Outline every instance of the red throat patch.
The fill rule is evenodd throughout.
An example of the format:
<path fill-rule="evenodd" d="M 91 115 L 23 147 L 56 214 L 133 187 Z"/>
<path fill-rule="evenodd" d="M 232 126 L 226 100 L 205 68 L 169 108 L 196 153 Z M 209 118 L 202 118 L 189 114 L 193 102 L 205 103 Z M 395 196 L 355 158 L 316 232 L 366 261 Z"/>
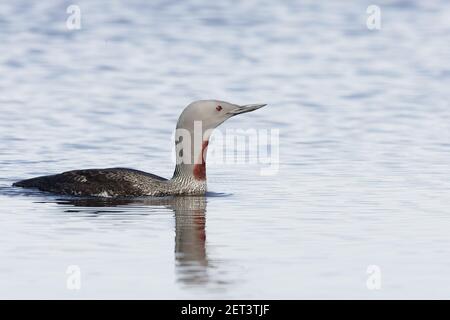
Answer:
<path fill-rule="evenodd" d="M 196 180 L 200 180 L 202 181 L 206 180 L 206 165 L 205 158 L 209 141 L 203 141 L 202 146 L 201 154 L 200 154 L 198 163 L 194 164 L 193 174 Z"/>

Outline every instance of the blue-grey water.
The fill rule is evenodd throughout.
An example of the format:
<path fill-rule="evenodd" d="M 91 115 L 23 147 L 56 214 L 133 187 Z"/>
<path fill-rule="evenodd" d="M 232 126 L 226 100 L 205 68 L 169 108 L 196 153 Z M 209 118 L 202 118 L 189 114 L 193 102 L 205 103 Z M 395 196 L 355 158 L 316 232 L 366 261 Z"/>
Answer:
<path fill-rule="evenodd" d="M 1 1 L 0 12 L 0 298 L 151 298 L 156 299 L 297 298 L 450 298 L 450 4 L 447 0 L 425 1 L 222 1 L 76 1 Z M 261 175 L 264 163 L 232 164 L 208 164 L 208 197 L 148 199 L 77 199 L 10 187 L 18 179 L 82 168 L 129 167 L 168 177 L 173 173 L 172 134 L 180 111 L 193 100 L 215 98 L 237 103 L 269 103 L 266 108 L 231 119 L 222 128 L 279 130 L 279 166 L 274 175 Z M 377 4 L 381 10 L 381 30 L 369 30 L 366 25 L 368 5 Z M 68 30 L 66 8 L 73 3 L 81 9 L 81 29 Z M 68 283 L 73 265 L 80 271 L 79 291 Z"/>

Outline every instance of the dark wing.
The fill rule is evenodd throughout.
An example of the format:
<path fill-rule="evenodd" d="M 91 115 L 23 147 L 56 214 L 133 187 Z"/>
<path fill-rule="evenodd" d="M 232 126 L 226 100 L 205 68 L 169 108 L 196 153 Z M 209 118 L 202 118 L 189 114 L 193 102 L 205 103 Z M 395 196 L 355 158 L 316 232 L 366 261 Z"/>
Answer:
<path fill-rule="evenodd" d="M 140 186 L 167 180 L 158 176 L 137 170 L 122 168 L 109 168 L 107 169 L 98 169 L 76 170 L 54 175 L 38 177 L 17 182 L 13 186 L 32 188 L 38 188 L 39 190 L 52 192 L 61 194 L 90 196 L 95 195 L 136 196 L 142 195 L 142 189 Z"/>

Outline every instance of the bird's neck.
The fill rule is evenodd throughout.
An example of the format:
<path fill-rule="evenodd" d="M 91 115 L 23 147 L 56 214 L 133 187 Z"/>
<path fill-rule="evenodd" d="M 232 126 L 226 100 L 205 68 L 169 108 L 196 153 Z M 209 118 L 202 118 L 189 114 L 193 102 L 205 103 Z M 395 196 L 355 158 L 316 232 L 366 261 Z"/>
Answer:
<path fill-rule="evenodd" d="M 175 142 L 176 148 L 176 167 L 173 176 L 171 180 L 178 183 L 189 185 L 193 187 L 202 189 L 206 191 L 206 161 L 207 149 L 209 141 L 209 135 L 203 135 L 200 137 L 196 137 L 193 135 L 186 133 L 189 131 L 179 131 L 178 128 Z"/>

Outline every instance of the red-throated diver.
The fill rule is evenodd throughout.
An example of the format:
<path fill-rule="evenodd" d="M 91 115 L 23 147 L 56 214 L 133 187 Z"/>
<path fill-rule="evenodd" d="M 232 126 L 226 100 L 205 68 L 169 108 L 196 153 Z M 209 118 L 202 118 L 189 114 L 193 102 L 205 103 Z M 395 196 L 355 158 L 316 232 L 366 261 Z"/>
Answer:
<path fill-rule="evenodd" d="M 253 111 L 266 105 L 264 104 L 255 104 L 241 106 L 218 100 L 201 100 L 189 104 L 183 111 L 178 119 L 175 141 L 177 147 L 176 156 L 177 162 L 172 179 L 167 179 L 148 173 L 132 169 L 122 168 L 92 169 L 70 171 L 59 174 L 39 177 L 20 181 L 13 184 L 13 186 L 29 188 L 36 188 L 40 190 L 61 194 L 83 196 L 119 197 L 180 195 L 184 194 L 199 195 L 206 193 L 206 151 L 212 130 L 231 117 L 240 114 Z"/>

